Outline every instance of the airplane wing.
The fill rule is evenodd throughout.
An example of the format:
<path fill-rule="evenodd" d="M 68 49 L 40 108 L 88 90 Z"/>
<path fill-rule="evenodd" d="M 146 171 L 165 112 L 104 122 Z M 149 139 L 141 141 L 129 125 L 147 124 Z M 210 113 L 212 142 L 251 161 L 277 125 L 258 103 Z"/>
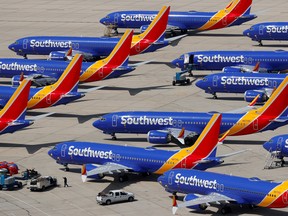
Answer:
<path fill-rule="evenodd" d="M 178 208 L 186 207 L 191 206 L 202 204 L 208 204 L 209 206 L 210 202 L 212 205 L 213 203 L 220 204 L 221 202 L 224 203 L 228 203 L 232 201 L 236 201 L 236 200 L 227 196 L 220 194 L 216 193 L 212 193 L 208 195 L 199 196 L 199 197 L 188 201 L 184 201 L 184 202 L 178 205 L 172 207 L 172 213 L 175 214 Z"/>
<path fill-rule="evenodd" d="M 98 168 L 96 165 L 94 169 L 87 171 L 85 171 L 87 172 L 82 174 L 82 181 L 85 182 L 87 178 L 87 177 L 99 174 L 111 173 L 115 172 L 119 172 L 123 171 L 134 170 L 130 167 L 129 167 L 115 163 L 106 163 L 106 164 L 98 166 Z"/>
<path fill-rule="evenodd" d="M 185 143 L 185 139 L 189 134 L 189 136 L 193 135 L 191 136 L 196 136 L 200 134 L 201 133 L 194 132 L 196 131 L 185 130 L 185 128 L 180 129 L 174 128 L 168 128 L 169 133 L 182 144 L 184 145 Z"/>

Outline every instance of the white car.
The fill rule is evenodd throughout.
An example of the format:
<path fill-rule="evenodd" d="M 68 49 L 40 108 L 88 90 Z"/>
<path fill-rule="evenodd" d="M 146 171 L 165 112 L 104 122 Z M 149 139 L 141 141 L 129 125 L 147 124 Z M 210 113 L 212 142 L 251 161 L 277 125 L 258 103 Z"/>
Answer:
<path fill-rule="evenodd" d="M 99 193 L 96 198 L 97 203 L 100 204 L 102 204 L 111 205 L 109 204 L 119 202 L 126 201 L 132 202 L 134 199 L 134 194 L 132 193 L 121 190 L 110 190 L 107 194 L 103 194 Z"/>

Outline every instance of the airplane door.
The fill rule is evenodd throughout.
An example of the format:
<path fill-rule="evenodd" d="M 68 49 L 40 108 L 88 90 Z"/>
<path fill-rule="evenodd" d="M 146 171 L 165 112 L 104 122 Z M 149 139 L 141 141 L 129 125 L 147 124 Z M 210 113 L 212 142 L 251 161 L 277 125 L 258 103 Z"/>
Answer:
<path fill-rule="evenodd" d="M 283 193 L 282 198 L 283 203 L 287 205 L 288 203 L 288 192 L 287 191 Z"/>
<path fill-rule="evenodd" d="M 186 158 L 184 158 L 183 160 L 182 158 L 181 164 L 181 168 L 186 168 Z"/>
<path fill-rule="evenodd" d="M 258 129 L 258 119 L 255 119 L 253 122 L 253 130 L 257 131 Z"/>
<path fill-rule="evenodd" d="M 114 16 L 114 24 L 118 23 L 119 13 L 115 13 Z"/>
<path fill-rule="evenodd" d="M 61 148 L 61 157 L 65 157 L 65 153 L 67 148 L 67 144 L 63 144 Z"/>
<path fill-rule="evenodd" d="M 50 105 L 51 103 L 51 94 L 48 94 L 46 97 L 46 103 Z"/>
<path fill-rule="evenodd" d="M 117 127 L 117 125 L 118 115 L 113 115 L 112 118 L 112 127 Z"/>
<path fill-rule="evenodd" d="M 263 35 L 264 33 L 264 27 L 265 26 L 261 25 L 259 27 L 259 35 Z"/>
<path fill-rule="evenodd" d="M 183 123 L 182 120 L 178 120 L 178 127 L 182 127 Z"/>
<path fill-rule="evenodd" d="M 225 16 L 222 20 L 222 22 L 223 26 L 227 26 L 227 16 Z"/>
<path fill-rule="evenodd" d="M 141 41 L 140 41 L 136 43 L 135 48 L 135 49 L 138 54 L 141 50 Z"/>
<path fill-rule="evenodd" d="M 214 76 L 213 77 L 213 86 L 216 87 L 217 87 L 218 83 L 218 76 L 216 75 Z"/>
<path fill-rule="evenodd" d="M 277 141 L 277 145 L 276 149 L 281 151 L 282 147 L 283 137 L 279 137 Z"/>
<path fill-rule="evenodd" d="M 28 39 L 24 39 L 23 42 L 23 49 L 27 49 L 28 42 L 29 40 Z"/>
<path fill-rule="evenodd" d="M 168 179 L 168 184 L 171 185 L 172 185 L 172 180 L 174 176 L 174 171 L 173 171 L 171 172 L 170 173 Z"/>
<path fill-rule="evenodd" d="M 103 68 L 102 66 L 99 70 L 99 77 L 102 78 L 103 78 Z"/>
<path fill-rule="evenodd" d="M 116 156 L 116 161 L 119 162 L 120 160 L 120 155 L 118 153 Z"/>

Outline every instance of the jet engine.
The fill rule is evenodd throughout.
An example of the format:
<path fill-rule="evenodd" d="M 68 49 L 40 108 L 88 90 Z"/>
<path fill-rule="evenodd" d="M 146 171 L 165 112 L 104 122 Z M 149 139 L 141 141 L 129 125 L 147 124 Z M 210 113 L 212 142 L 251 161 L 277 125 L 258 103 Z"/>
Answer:
<path fill-rule="evenodd" d="M 199 210 L 205 210 L 208 206 L 205 204 L 198 204 L 200 205 L 188 206 L 187 208 Z M 189 201 L 197 198 L 199 197 L 194 194 L 188 194 L 184 197 L 184 201 Z"/>
<path fill-rule="evenodd" d="M 258 103 L 262 103 L 268 100 L 269 98 L 267 94 L 263 91 L 247 90 L 244 94 L 244 99 L 246 102 L 250 102 L 254 100 L 257 95 L 259 95 L 259 97 L 256 102 Z"/>
<path fill-rule="evenodd" d="M 236 73 L 243 72 L 242 68 L 240 67 L 235 67 L 229 66 L 231 67 L 224 67 L 222 70 L 222 72 L 229 73 Z"/>
<path fill-rule="evenodd" d="M 41 87 L 53 84 L 58 80 L 56 78 L 43 75 L 39 74 L 38 75 L 28 76 L 24 76 L 24 78 L 31 78 L 32 84 L 32 85 L 37 87 Z M 23 78 L 22 77 L 21 75 L 16 75 L 12 77 L 12 86 L 14 87 L 18 87 Z"/>
<path fill-rule="evenodd" d="M 51 60 L 59 60 L 64 61 L 69 60 L 67 57 L 67 56 L 66 52 L 57 51 L 53 51 L 51 52 L 50 53 L 48 59 Z"/>
<path fill-rule="evenodd" d="M 171 134 L 169 132 L 163 131 L 153 130 L 148 132 L 147 139 L 149 143 L 158 144 L 167 144 L 171 142 Z"/>
<path fill-rule="evenodd" d="M 140 31 L 141 33 L 145 32 L 145 30 L 150 26 L 148 25 L 143 25 L 140 27 Z"/>

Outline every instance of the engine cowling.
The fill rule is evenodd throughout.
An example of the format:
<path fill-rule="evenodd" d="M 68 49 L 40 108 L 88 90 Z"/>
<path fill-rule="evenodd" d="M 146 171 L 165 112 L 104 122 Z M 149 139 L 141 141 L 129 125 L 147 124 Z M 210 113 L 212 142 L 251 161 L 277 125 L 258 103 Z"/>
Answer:
<path fill-rule="evenodd" d="M 150 26 L 148 25 L 142 25 L 140 28 L 140 32 L 142 33 Z"/>
<path fill-rule="evenodd" d="M 50 53 L 48 59 L 51 60 L 57 60 L 64 61 L 68 60 L 67 56 L 65 52 L 53 51 L 51 52 Z"/>
<path fill-rule="evenodd" d="M 22 79 L 21 75 L 16 75 L 12 77 L 11 82 L 12 86 L 14 87 L 18 87 L 19 86 L 21 81 L 19 80 L 23 80 Z M 24 76 L 24 78 L 27 78 L 27 76 Z"/>
<path fill-rule="evenodd" d="M 229 73 L 234 73 L 237 72 L 235 73 L 243 72 L 241 68 L 239 67 L 224 67 L 222 70 L 222 72 Z"/>
<path fill-rule="evenodd" d="M 200 205 L 188 206 L 187 208 L 199 210 L 205 210 L 208 206 L 205 204 L 198 204 Z M 184 201 L 188 201 L 193 200 L 197 198 L 200 198 L 194 194 L 188 194 L 184 197 Z"/>
<path fill-rule="evenodd" d="M 171 134 L 165 131 L 163 131 L 151 130 L 153 131 L 149 131 L 147 137 L 148 142 L 154 144 L 167 144 L 171 142 Z"/>
<path fill-rule="evenodd" d="M 258 103 L 262 103 L 268 100 L 269 98 L 267 94 L 263 91 L 259 91 L 249 90 L 244 93 L 244 99 L 246 102 L 250 102 L 254 100 L 257 95 L 259 95 L 259 97 L 256 102 Z"/>
<path fill-rule="evenodd" d="M 89 171 L 91 171 L 97 168 L 99 166 L 97 166 L 93 164 L 86 164 L 82 166 L 82 175 L 86 175 L 87 179 L 88 178 L 99 180 L 101 179 L 106 175 L 102 174 L 89 175 Z"/>

